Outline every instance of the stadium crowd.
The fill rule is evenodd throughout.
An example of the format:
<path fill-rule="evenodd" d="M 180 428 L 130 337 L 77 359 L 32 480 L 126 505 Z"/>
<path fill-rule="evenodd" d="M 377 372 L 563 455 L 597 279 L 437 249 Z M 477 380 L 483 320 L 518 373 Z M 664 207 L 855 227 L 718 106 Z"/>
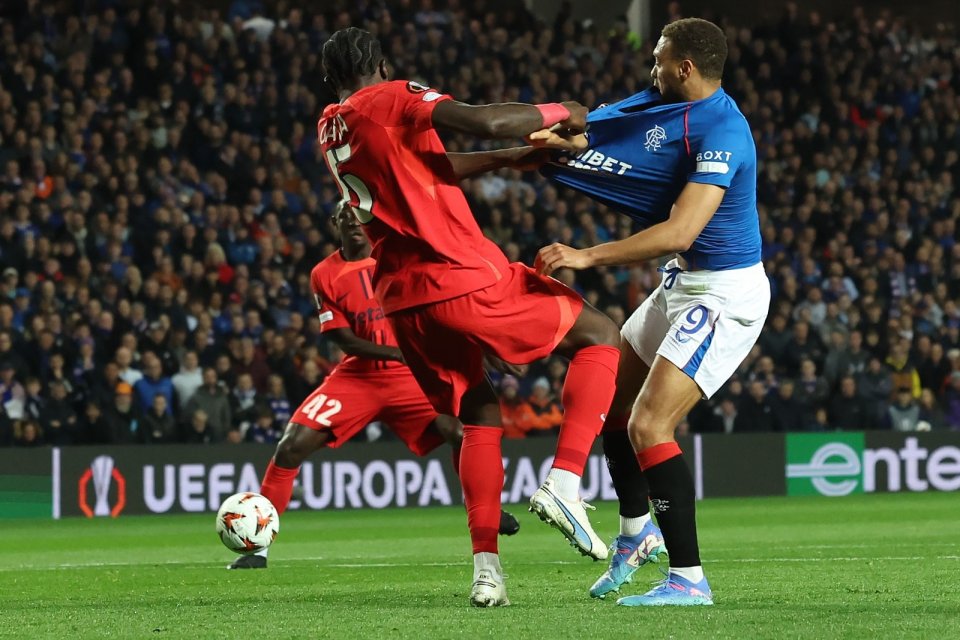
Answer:
<path fill-rule="evenodd" d="M 84 15 L 57 10 L 57 3 L 26 0 L 0 23 L 0 446 L 78 443 L 276 441 L 297 403 L 322 380 L 343 354 L 321 336 L 308 279 L 313 264 L 337 249 L 329 214 L 338 197 L 315 144 L 316 116 L 333 97 L 324 85 L 319 48 L 335 29 L 359 24 L 379 35 L 395 75 L 433 85 L 466 102 L 578 100 L 590 106 L 616 101 L 648 86 L 652 47 L 619 23 L 608 31 L 572 20 L 565 6 L 553 24 L 542 24 L 520 7 L 496 12 L 462 0 L 326 2 L 314 13 L 309 3 L 234 1 L 225 13 L 184 2 L 101 2 Z M 769 321 L 757 347 L 722 393 L 690 414 L 685 430 L 709 432 L 960 428 L 960 247 L 956 222 L 960 212 L 960 43 L 951 24 L 924 33 L 894 17 L 853 11 L 839 16 L 801 15 L 792 5 L 778 22 L 748 26 L 726 24 L 730 49 L 723 87 L 736 98 L 754 131 L 759 159 L 759 204 L 764 260 L 774 294 Z M 531 263 L 538 249 L 554 240 L 584 247 L 635 232 L 630 220 L 534 175 L 505 171 L 464 182 L 464 188 L 485 231 L 513 259 Z M 499 377 L 507 435 L 518 437 L 557 430 L 565 362 L 553 359 L 532 365 L 525 378 Z M 655 264 L 558 275 L 620 324 L 659 281 Z M 451 151 L 489 148 L 472 140 L 450 137 Z"/>

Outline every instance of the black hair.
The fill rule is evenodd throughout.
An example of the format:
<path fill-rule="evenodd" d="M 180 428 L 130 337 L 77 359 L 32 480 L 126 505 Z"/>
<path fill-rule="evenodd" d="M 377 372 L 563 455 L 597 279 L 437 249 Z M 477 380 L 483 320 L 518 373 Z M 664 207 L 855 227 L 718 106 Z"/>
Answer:
<path fill-rule="evenodd" d="M 662 36 L 670 40 L 673 46 L 673 53 L 676 58 L 691 60 L 699 71 L 703 78 L 713 80 L 721 79 L 728 51 L 726 37 L 723 31 L 714 23 L 698 18 L 683 18 L 667 25 L 662 29 Z"/>
<path fill-rule="evenodd" d="M 383 57 L 379 41 L 369 32 L 355 27 L 351 27 L 334 33 L 322 48 L 322 62 L 327 74 L 326 78 L 336 92 L 355 84 L 362 77 L 374 74 Z"/>

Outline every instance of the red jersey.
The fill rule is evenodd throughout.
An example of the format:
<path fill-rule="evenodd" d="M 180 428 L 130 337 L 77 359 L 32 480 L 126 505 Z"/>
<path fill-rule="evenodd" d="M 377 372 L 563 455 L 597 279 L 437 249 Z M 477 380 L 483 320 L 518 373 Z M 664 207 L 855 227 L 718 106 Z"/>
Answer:
<path fill-rule="evenodd" d="M 373 281 L 385 313 L 454 298 L 489 286 L 500 280 L 509 263 L 498 247 L 485 238 L 471 212 L 441 142 L 432 124 L 432 111 L 438 103 L 452 98 L 412 82 L 395 81 L 378 83 L 355 92 L 342 103 L 328 105 L 318 123 L 318 136 L 328 167 L 337 181 L 342 197 L 353 205 L 372 245 L 372 255 L 376 262 Z"/>
<path fill-rule="evenodd" d="M 360 338 L 380 345 L 397 346 L 397 342 L 382 309 L 373 292 L 372 278 L 375 262 L 371 257 L 355 261 L 346 261 L 338 250 L 316 265 L 311 273 L 311 284 L 318 306 L 322 332 L 340 328 L 349 328 Z M 394 361 L 376 360 L 347 355 L 337 368 L 359 372 L 380 371 L 403 367 L 402 363 Z"/>

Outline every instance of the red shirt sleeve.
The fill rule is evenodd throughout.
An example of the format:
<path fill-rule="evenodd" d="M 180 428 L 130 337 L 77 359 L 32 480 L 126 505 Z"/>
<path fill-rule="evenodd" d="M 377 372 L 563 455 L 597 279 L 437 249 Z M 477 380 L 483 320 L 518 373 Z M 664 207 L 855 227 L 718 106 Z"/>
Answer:
<path fill-rule="evenodd" d="M 311 275 L 311 284 L 319 314 L 322 333 L 335 329 L 344 328 L 351 328 L 346 316 L 335 301 L 334 294 L 329 288 L 324 286 L 324 280 L 316 269 Z"/>
<path fill-rule="evenodd" d="M 412 81 L 394 81 L 387 84 L 371 101 L 366 116 L 385 126 L 410 126 L 420 130 L 432 129 L 432 111 L 440 102 L 453 99 L 450 95 L 441 93 Z"/>

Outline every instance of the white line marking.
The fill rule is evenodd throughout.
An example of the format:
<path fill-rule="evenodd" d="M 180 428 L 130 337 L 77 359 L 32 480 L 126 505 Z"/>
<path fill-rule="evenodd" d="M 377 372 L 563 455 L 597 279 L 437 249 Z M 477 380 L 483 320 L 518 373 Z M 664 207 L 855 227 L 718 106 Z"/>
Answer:
<path fill-rule="evenodd" d="M 52 450 L 52 456 L 51 460 L 52 468 L 52 518 L 56 520 L 60 519 L 61 515 L 61 479 L 60 456 L 60 448 L 55 446 Z"/>
<path fill-rule="evenodd" d="M 206 568 L 226 566 L 229 556 L 220 560 L 213 560 L 205 562 L 168 560 L 151 562 L 103 562 L 65 563 L 53 565 L 27 565 L 0 567 L 0 572 L 42 570 L 65 570 L 91 568 L 173 566 L 192 568 Z M 708 560 L 706 564 L 822 562 L 827 561 L 850 562 L 883 561 L 960 560 L 960 555 L 940 555 L 936 556 L 879 556 L 807 557 L 735 558 Z M 359 568 L 458 567 L 471 565 L 468 559 L 461 562 L 361 562 L 351 563 L 345 562 L 323 563 L 324 568 Z M 510 563 L 515 566 L 560 565 L 581 565 L 585 563 L 575 560 L 554 560 L 550 561 L 527 562 L 519 561 Z M 276 564 L 291 564 L 299 562 L 322 562 L 325 558 L 321 556 L 304 556 L 274 560 Z"/>

